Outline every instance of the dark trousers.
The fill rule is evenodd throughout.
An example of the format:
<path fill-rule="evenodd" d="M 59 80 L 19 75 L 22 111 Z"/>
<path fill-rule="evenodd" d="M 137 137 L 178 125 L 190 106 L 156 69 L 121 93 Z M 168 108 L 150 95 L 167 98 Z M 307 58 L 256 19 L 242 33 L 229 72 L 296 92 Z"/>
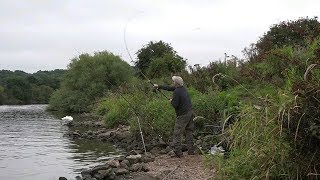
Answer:
<path fill-rule="evenodd" d="M 173 147 L 175 152 L 179 154 L 182 154 L 181 139 L 181 137 L 185 131 L 186 137 L 187 147 L 189 152 L 191 152 L 194 150 L 193 143 L 194 121 L 193 123 L 193 120 L 194 116 L 192 111 L 189 111 L 188 113 L 177 117 L 175 124 L 173 138 Z"/>

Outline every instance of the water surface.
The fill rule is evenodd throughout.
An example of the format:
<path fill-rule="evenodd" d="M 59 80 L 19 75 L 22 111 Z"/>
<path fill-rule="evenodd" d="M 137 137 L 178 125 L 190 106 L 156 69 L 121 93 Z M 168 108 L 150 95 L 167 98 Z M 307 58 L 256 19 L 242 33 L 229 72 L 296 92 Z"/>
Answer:
<path fill-rule="evenodd" d="M 68 131 L 68 128 L 62 124 L 61 120 L 56 118 L 45 111 L 46 105 L 29 105 L 25 106 L 0 106 L 0 180 L 57 180 L 61 175 L 70 179 L 74 179 L 83 168 L 87 168 L 101 163 L 112 157 L 117 156 L 120 152 L 109 144 L 91 140 L 73 140 L 63 135 Z"/>

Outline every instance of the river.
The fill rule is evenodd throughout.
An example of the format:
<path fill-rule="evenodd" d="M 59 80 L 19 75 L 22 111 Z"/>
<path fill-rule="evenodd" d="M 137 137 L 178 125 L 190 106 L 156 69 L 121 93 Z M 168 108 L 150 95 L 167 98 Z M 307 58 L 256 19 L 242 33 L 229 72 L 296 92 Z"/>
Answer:
<path fill-rule="evenodd" d="M 98 164 L 103 161 L 116 156 L 121 152 L 109 144 L 100 142 L 80 140 L 73 140 L 63 135 L 69 130 L 62 124 L 61 120 L 45 111 L 46 105 L 28 105 L 24 106 L 0 106 L 0 180 L 57 180 L 61 175 L 70 179 L 75 179 L 75 176 L 79 175 L 82 169 L 88 168 Z"/>

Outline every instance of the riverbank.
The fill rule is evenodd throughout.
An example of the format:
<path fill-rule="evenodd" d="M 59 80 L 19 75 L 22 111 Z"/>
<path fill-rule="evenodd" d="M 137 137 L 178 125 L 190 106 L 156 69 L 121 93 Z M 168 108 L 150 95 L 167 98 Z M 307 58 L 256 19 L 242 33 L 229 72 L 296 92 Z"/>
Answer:
<path fill-rule="evenodd" d="M 104 125 L 98 118 L 87 116 L 84 121 L 75 119 L 67 124 L 69 131 L 66 135 L 73 139 L 86 139 L 97 140 L 114 144 L 117 147 L 122 149 L 126 152 L 117 158 L 111 159 L 105 163 L 90 169 L 87 169 L 81 172 L 81 176 L 77 177 L 78 180 L 111 179 L 162 179 L 213 179 L 214 170 L 211 168 L 206 168 L 204 165 L 204 157 L 199 152 L 194 155 L 188 155 L 185 153 L 183 158 L 173 158 L 166 154 L 170 151 L 169 143 L 165 142 L 160 138 L 150 138 L 146 137 L 146 145 L 147 153 L 144 153 L 142 142 L 139 136 L 131 134 L 129 126 L 120 126 L 114 129 L 107 129 Z M 202 143 L 198 139 L 197 143 Z M 186 150 L 185 145 L 182 150 Z"/>

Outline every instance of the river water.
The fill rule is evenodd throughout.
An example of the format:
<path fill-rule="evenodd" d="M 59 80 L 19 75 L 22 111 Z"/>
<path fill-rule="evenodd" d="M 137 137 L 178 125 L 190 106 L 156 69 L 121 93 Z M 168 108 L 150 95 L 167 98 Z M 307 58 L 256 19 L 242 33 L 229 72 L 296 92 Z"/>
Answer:
<path fill-rule="evenodd" d="M 46 105 L 27 105 L 25 106 L 0 106 L 0 180 L 57 180 L 61 176 L 67 177 L 69 180 L 80 174 L 81 170 L 87 168 L 91 167 L 118 155 L 120 152 L 109 144 L 100 142 L 80 140 L 73 140 L 63 135 L 68 131 L 68 128 L 62 124 L 61 120 L 48 113 L 45 111 Z"/>

